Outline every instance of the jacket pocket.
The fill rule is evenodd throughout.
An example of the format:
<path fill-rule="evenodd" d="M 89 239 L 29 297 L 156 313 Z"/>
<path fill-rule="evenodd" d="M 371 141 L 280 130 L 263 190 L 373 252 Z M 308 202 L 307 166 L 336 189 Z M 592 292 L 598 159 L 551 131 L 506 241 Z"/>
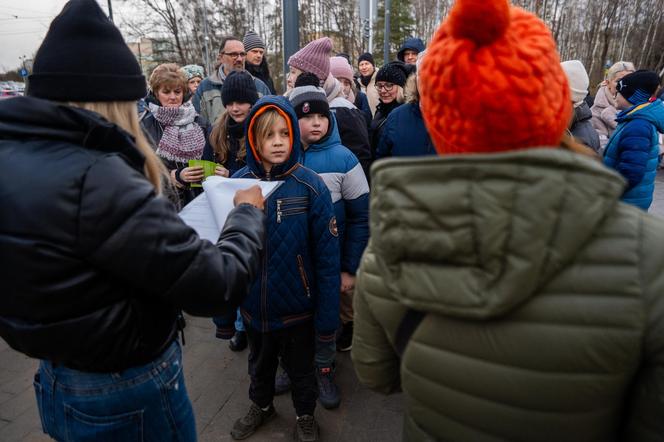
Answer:
<path fill-rule="evenodd" d="M 307 213 L 309 205 L 309 198 L 305 196 L 306 197 L 300 197 L 282 198 L 276 200 L 276 217 L 277 223 L 281 223 L 285 217 Z"/>
<path fill-rule="evenodd" d="M 302 281 L 305 292 L 308 298 L 311 298 L 310 288 L 309 283 L 304 265 L 303 259 L 301 255 L 297 255 L 297 259 L 298 267 Z"/>

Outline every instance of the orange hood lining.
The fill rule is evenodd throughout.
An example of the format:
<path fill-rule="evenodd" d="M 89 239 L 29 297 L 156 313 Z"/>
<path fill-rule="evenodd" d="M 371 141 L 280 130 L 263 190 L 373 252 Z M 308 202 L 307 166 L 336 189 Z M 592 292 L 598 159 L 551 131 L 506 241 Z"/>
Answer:
<path fill-rule="evenodd" d="M 293 138 L 294 134 L 291 119 L 286 112 L 276 105 L 272 104 L 268 104 L 257 110 L 251 118 L 248 128 L 248 134 L 247 134 L 249 145 L 255 158 L 260 162 L 262 157 L 261 157 L 256 148 L 253 130 L 254 124 L 257 118 L 265 112 L 270 109 L 276 110 L 278 114 L 284 118 L 287 123 L 289 131 L 289 150 L 288 154 L 289 158 L 293 149 Z"/>

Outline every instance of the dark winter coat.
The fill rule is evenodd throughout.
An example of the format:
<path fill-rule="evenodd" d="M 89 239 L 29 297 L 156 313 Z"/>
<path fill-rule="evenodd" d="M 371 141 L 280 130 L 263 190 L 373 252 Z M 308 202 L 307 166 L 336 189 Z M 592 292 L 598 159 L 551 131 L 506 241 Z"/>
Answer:
<path fill-rule="evenodd" d="M 354 105 L 361 111 L 362 111 L 364 115 L 367 122 L 367 130 L 369 130 L 371 123 L 373 118 L 367 95 L 363 91 L 357 90 L 356 96 Z"/>
<path fill-rule="evenodd" d="M 240 143 L 244 136 L 244 123 L 235 123 L 230 117 L 227 121 L 227 139 L 229 146 L 229 151 L 225 162 L 221 162 L 214 151 L 214 149 L 210 143 L 207 142 L 201 159 L 205 160 L 215 162 L 224 166 L 229 172 L 229 176 L 231 176 L 240 169 L 246 165 L 246 160 L 237 158 L 240 150 Z M 208 131 L 208 139 L 209 139 L 212 128 L 210 127 Z"/>
<path fill-rule="evenodd" d="M 294 140 L 289 159 L 285 163 L 274 166 L 268 175 L 248 138 L 246 142 L 247 156 L 247 166 L 238 171 L 232 178 L 248 178 L 284 181 L 265 201 L 266 225 L 266 251 L 259 275 L 255 280 L 247 297 L 241 306 L 241 313 L 248 325 L 261 332 L 274 331 L 313 319 L 318 338 L 325 341 L 333 341 L 339 318 L 340 264 L 338 233 L 330 192 L 323 181 L 317 174 L 300 163 L 302 152 L 297 118 L 292 107 L 286 98 L 279 96 L 262 97 L 255 105 L 247 118 L 247 127 L 260 109 L 267 106 L 276 107 L 287 119 Z M 232 336 L 235 316 L 231 314 L 221 318 L 219 330 L 226 337 Z"/>
<path fill-rule="evenodd" d="M 264 239 L 263 212 L 248 205 L 238 207 L 231 212 L 217 245 L 199 239 L 193 230 L 184 224 L 168 201 L 155 195 L 153 186 L 143 175 L 144 159 L 128 134 L 95 113 L 35 98 L 22 97 L 0 102 L 0 164 L 6 165 L 0 175 L 3 209 L 0 213 L 0 279 L 4 282 L 0 304 L 0 336 L 13 348 L 29 356 L 84 371 L 116 372 L 151 361 L 168 347 L 176 337 L 179 308 L 193 315 L 207 316 L 233 311 L 247 293 L 247 288 L 256 275 Z"/>
<path fill-rule="evenodd" d="M 576 140 L 591 148 L 596 152 L 598 152 L 600 148 L 600 141 L 599 136 L 592 124 L 592 113 L 589 106 L 585 102 L 574 109 L 573 118 L 569 130 Z"/>
<path fill-rule="evenodd" d="M 141 119 L 141 123 L 144 130 L 153 146 L 155 152 L 163 135 L 163 126 L 154 116 L 149 110 L 146 110 Z M 180 209 L 190 202 L 203 191 L 201 188 L 192 188 L 185 182 L 181 181 L 182 186 L 176 189 L 178 199 L 173 201 L 178 209 Z M 176 177 L 178 177 L 184 168 L 188 167 L 188 162 L 181 162 L 167 159 L 159 157 L 168 171 L 176 170 Z M 206 120 L 199 116 L 197 116 L 194 121 L 201 129 L 205 135 L 206 143 L 205 142 L 204 152 L 212 149 L 208 142 L 209 126 Z"/>
<path fill-rule="evenodd" d="M 272 79 L 269 72 L 269 67 L 265 56 L 262 60 L 260 65 L 254 65 L 248 62 L 245 62 L 245 67 L 246 71 L 250 73 L 254 78 L 257 78 L 263 82 L 267 87 L 272 95 L 276 95 L 276 90 Z"/>
<path fill-rule="evenodd" d="M 617 119 L 618 125 L 605 149 L 604 162 L 607 166 L 616 170 L 629 182 L 622 199 L 626 202 L 647 210 L 652 202 L 658 163 L 659 145 L 659 138 L 658 133 L 664 133 L 664 105 L 659 99 L 654 102 L 632 107 L 618 114 Z"/>
<path fill-rule="evenodd" d="M 361 257 L 369 238 L 368 216 L 369 208 L 369 189 L 366 177 L 355 155 L 341 143 L 335 118 L 332 117 L 327 135 L 317 143 L 310 145 L 303 155 L 303 164 L 321 177 L 330 191 L 335 212 L 338 227 L 341 256 L 341 271 L 354 275 L 358 268 Z"/>
<path fill-rule="evenodd" d="M 393 156 L 414 156 L 431 155 L 436 153 L 430 138 L 420 110 L 419 103 L 409 103 L 400 106 L 390 113 L 385 122 L 377 148 L 376 153 L 376 159 Z"/>
<path fill-rule="evenodd" d="M 378 105 L 373 119 L 371 123 L 370 130 L 372 160 L 376 159 L 377 155 L 376 153 L 381 136 L 390 113 L 401 105 L 395 100 L 388 104 L 384 104 L 381 100 Z"/>
<path fill-rule="evenodd" d="M 371 214 L 371 239 L 363 257 L 354 297 L 355 324 L 351 357 L 360 381 L 373 389 L 387 393 L 402 387 L 405 412 L 403 441 L 503 441 L 574 442 L 661 441 L 664 434 L 664 258 L 662 248 L 664 221 L 620 202 L 625 180 L 593 159 L 550 147 L 498 154 L 448 155 L 443 157 L 385 160 L 375 164 L 371 207 L 381 211 Z M 423 312 L 419 324 L 412 313 L 405 320 L 406 311 Z"/>

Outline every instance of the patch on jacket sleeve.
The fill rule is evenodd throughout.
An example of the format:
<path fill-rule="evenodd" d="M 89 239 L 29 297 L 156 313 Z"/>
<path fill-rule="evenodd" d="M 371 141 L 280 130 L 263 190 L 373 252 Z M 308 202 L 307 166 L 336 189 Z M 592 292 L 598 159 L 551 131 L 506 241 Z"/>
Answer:
<path fill-rule="evenodd" d="M 330 232 L 333 236 L 338 237 L 338 232 L 337 221 L 335 216 L 334 216 L 330 219 L 329 226 L 329 230 Z"/>

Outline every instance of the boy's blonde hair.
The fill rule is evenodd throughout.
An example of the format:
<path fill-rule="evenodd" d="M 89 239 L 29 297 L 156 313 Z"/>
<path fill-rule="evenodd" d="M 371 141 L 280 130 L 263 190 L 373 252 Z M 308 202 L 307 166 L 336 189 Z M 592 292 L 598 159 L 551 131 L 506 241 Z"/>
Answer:
<path fill-rule="evenodd" d="M 279 118 L 284 118 L 289 129 L 290 144 L 288 148 L 292 149 L 293 141 L 293 130 L 291 122 L 287 115 L 280 109 L 276 106 L 268 105 L 259 110 L 249 123 L 249 128 L 248 132 L 249 140 L 249 144 L 253 151 L 256 158 L 262 158 L 261 152 L 263 141 L 267 138 L 269 133 Z"/>
<path fill-rule="evenodd" d="M 161 194 L 164 190 L 163 185 L 168 182 L 168 174 L 161 160 L 157 157 L 145 136 L 140 124 L 138 117 L 136 104 L 133 100 L 126 102 L 70 102 L 69 105 L 88 110 L 99 114 L 110 122 L 115 124 L 135 138 L 135 143 L 138 150 L 145 158 L 144 172 L 147 178 L 153 185 L 157 194 Z"/>

